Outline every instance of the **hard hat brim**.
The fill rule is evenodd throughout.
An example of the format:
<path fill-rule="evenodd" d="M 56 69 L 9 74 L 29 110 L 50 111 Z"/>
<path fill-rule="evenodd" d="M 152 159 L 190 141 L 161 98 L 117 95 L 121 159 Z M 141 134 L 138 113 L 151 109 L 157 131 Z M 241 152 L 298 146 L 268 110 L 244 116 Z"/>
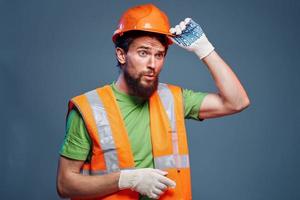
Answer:
<path fill-rule="evenodd" d="M 174 37 L 175 35 L 169 32 L 169 33 L 158 31 L 153 30 L 149 31 L 142 29 L 135 29 L 133 30 L 122 31 L 122 33 L 120 30 L 116 30 L 113 35 L 112 38 L 112 40 L 115 44 L 118 37 L 123 35 L 125 33 L 131 31 L 136 31 L 134 30 L 138 31 L 149 32 L 161 34 L 166 36 L 168 40 L 168 45 L 172 45 L 173 43 L 173 41 L 168 37 Z"/>

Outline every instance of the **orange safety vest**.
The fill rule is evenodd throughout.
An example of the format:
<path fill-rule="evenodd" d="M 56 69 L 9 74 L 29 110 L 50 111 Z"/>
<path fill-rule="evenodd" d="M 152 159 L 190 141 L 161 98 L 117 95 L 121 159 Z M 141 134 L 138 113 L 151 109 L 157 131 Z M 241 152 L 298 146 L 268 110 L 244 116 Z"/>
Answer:
<path fill-rule="evenodd" d="M 150 116 L 150 125 L 154 164 L 155 168 L 167 171 L 168 173 L 167 177 L 175 181 L 177 186 L 173 189 L 169 187 L 160 198 L 163 200 L 187 200 L 192 199 L 188 147 L 184 119 L 183 101 L 181 88 L 176 86 L 160 83 L 156 92 L 149 98 Z M 69 103 L 69 111 L 75 106 L 80 112 L 92 141 L 92 153 L 91 160 L 82 166 L 81 173 L 87 175 L 101 175 L 135 167 L 134 159 L 125 125 L 118 105 L 116 99 L 110 86 L 109 85 L 96 89 L 79 96 L 73 98 Z M 104 197 L 93 199 L 114 200 L 136 200 L 140 197 L 138 193 L 129 189 L 126 189 Z"/>

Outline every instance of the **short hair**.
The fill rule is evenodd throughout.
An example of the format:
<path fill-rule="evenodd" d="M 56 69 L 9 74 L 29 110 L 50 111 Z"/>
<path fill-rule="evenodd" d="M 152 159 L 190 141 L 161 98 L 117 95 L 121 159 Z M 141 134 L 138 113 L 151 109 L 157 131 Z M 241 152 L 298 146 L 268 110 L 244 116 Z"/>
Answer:
<path fill-rule="evenodd" d="M 116 39 L 115 44 L 115 48 L 119 47 L 120 48 L 124 50 L 126 54 L 128 51 L 130 46 L 134 40 L 140 37 L 147 36 L 154 38 L 156 38 L 165 48 L 165 56 L 166 56 L 168 48 L 169 42 L 169 40 L 166 35 L 161 34 L 152 32 L 148 32 L 144 31 L 132 30 L 134 31 L 129 31 L 124 33 L 122 36 L 118 36 Z M 121 63 L 120 63 L 117 58 L 117 67 L 121 68 Z"/>

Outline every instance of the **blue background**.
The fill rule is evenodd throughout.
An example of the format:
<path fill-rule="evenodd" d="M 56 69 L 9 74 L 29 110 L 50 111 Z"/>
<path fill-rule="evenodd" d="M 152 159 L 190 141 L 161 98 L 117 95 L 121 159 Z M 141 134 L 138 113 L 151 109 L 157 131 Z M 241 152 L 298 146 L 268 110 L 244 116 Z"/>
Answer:
<path fill-rule="evenodd" d="M 299 82 L 300 4 L 297 0 L 250 1 L 230 0 L 226 1 L 216 0 L 192 1 L 152 1 L 167 13 L 173 26 L 186 17 L 191 17 L 200 24 L 219 54 L 231 65 L 246 89 L 251 100 L 251 106 L 239 114 L 201 122 L 187 121 L 190 149 L 194 199 L 213 200 L 300 200 L 300 135 Z M 64 137 L 65 119 L 68 99 L 79 94 L 115 80 L 118 74 L 111 36 L 117 25 L 118 19 L 127 8 L 147 1 L 90 1 L 68 0 L 34 1 L 0 0 L 0 80 L 1 102 L 0 187 L 1 199 L 59 199 L 56 193 L 55 184 L 58 153 Z M 198 91 L 213 92 L 217 91 L 211 76 L 206 68 L 193 54 L 174 45 L 170 47 L 164 69 L 160 80 Z"/>

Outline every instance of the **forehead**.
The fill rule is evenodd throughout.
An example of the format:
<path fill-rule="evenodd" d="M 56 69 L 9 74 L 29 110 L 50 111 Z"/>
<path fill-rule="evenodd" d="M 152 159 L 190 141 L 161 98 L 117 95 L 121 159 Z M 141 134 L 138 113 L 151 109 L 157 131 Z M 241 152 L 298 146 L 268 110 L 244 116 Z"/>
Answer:
<path fill-rule="evenodd" d="M 161 42 L 154 37 L 144 36 L 136 38 L 131 44 L 130 47 L 131 48 L 135 49 L 139 48 L 144 47 L 151 49 L 153 49 L 159 51 L 165 51 L 165 47 L 161 44 Z"/>

